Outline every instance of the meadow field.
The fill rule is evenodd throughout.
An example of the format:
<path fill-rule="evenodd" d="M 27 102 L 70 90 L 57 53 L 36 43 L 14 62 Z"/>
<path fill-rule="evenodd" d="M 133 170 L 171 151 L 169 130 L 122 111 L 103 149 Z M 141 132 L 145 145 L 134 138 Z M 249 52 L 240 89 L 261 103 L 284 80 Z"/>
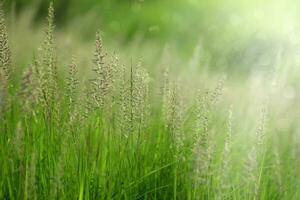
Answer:
<path fill-rule="evenodd" d="M 225 23 L 225 16 L 232 11 L 217 1 L 189 1 L 181 0 L 175 5 L 170 0 L 149 2 L 139 1 L 86 1 L 90 4 L 76 0 L 66 1 L 68 10 L 64 9 L 63 1 L 42 1 L 38 10 L 34 1 L 21 1 L 3 1 L 0 12 L 0 199 L 67 199 L 121 199 L 192 200 L 196 199 L 239 200 L 249 199 L 292 200 L 300 199 L 300 42 L 296 17 L 292 14 L 274 22 L 267 12 L 270 7 L 278 14 L 285 9 L 284 4 L 267 4 L 274 1 L 263 1 L 265 6 L 253 14 L 257 22 L 251 20 L 249 8 L 254 8 L 255 3 L 238 7 L 239 13 L 229 17 L 229 25 Z M 174 12 L 169 21 L 163 20 L 166 13 Z M 101 18 L 97 14 L 97 5 L 102 6 Z M 290 4 L 295 6 L 294 12 L 298 4 L 291 0 Z M 85 9 L 90 11 L 84 16 Z M 199 15 L 191 15 L 200 11 Z"/>

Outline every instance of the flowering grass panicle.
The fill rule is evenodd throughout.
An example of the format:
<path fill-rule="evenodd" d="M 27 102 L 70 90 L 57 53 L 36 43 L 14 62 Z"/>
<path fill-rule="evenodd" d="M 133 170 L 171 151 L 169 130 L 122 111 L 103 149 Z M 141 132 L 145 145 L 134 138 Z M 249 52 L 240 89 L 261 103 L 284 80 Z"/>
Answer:
<path fill-rule="evenodd" d="M 170 91 L 169 74 L 169 69 L 167 68 L 165 68 L 163 73 L 163 77 L 162 94 L 162 115 L 165 125 L 166 130 L 168 128 L 169 114 L 169 110 L 168 112 L 169 106 L 171 104 L 169 104 L 171 92 Z"/>
<path fill-rule="evenodd" d="M 72 58 L 71 65 L 70 63 L 69 68 L 67 82 L 67 92 L 69 108 L 71 110 L 75 103 L 77 91 L 77 87 L 79 82 L 78 79 L 78 68 L 76 62 L 74 58 Z"/>
<path fill-rule="evenodd" d="M 166 69 L 164 76 L 163 97 L 163 99 L 162 114 L 164 119 L 165 127 L 166 130 L 170 133 L 174 143 L 178 143 L 178 144 L 182 142 L 179 138 L 181 138 L 181 134 L 183 122 L 182 109 L 182 102 L 181 98 L 180 100 L 178 83 L 176 81 L 172 84 L 169 83 L 168 72 Z"/>
<path fill-rule="evenodd" d="M 219 80 L 216 87 L 212 91 L 209 98 L 209 104 L 208 102 L 209 109 L 213 109 L 211 108 L 217 103 L 224 91 L 225 83 L 226 79 L 226 75 L 223 75 Z"/>
<path fill-rule="evenodd" d="M 7 30 L 5 22 L 4 13 L 3 9 L 2 11 L 3 2 L 1 2 L 0 5 L 0 120 L 3 120 L 4 118 L 5 113 L 9 110 L 9 94 L 11 70 L 11 54 L 8 42 L 8 37 Z"/>
<path fill-rule="evenodd" d="M 245 166 L 246 173 L 245 178 L 245 184 L 247 185 L 248 191 L 251 195 L 252 192 L 254 198 L 259 198 L 260 192 L 261 181 L 261 177 L 263 172 L 263 167 L 265 160 L 266 147 L 265 144 L 265 139 L 267 116 L 267 104 L 264 104 L 261 108 L 260 113 L 260 117 L 258 122 L 258 126 L 255 132 L 254 139 L 253 137 L 253 142 L 254 142 L 248 154 L 248 155 Z"/>
<path fill-rule="evenodd" d="M 48 10 L 47 25 L 45 32 L 45 36 L 44 41 L 42 47 L 38 49 L 38 54 L 35 60 L 35 68 L 38 76 L 39 82 L 39 101 L 43 107 L 45 120 L 49 122 L 58 122 L 57 115 L 58 111 L 59 111 L 58 107 L 59 101 L 58 103 L 59 92 L 57 82 L 58 77 L 57 76 L 57 64 L 55 40 L 54 33 L 55 29 L 54 20 L 54 10 L 53 3 L 51 2 Z"/>
<path fill-rule="evenodd" d="M 68 102 L 69 112 L 73 110 L 75 106 L 78 91 L 78 87 L 77 89 L 79 83 L 78 76 L 78 68 L 76 63 L 75 58 L 72 58 L 71 64 L 69 66 L 67 82 L 67 92 Z"/>
<path fill-rule="evenodd" d="M 128 135 L 130 131 L 131 125 L 131 108 L 130 91 L 130 87 L 129 82 L 126 77 L 126 70 L 124 65 L 122 65 L 120 71 L 120 78 L 118 86 L 118 90 L 117 101 L 118 108 L 117 117 L 116 121 L 118 129 L 122 134 L 123 136 L 127 137 L 130 135 Z"/>
<path fill-rule="evenodd" d="M 139 129 L 143 128 L 147 123 L 147 119 L 150 113 L 149 91 L 149 83 L 150 79 L 148 74 L 145 69 L 141 67 L 141 63 L 139 63 L 135 71 L 135 73 L 133 77 L 133 93 L 132 91 L 133 99 L 133 105 L 132 109 L 133 115 L 133 120 L 136 122 Z"/>
<path fill-rule="evenodd" d="M 196 100 L 195 119 L 195 134 L 194 136 L 195 140 L 193 141 L 198 141 L 199 138 L 202 134 L 204 137 L 201 142 L 207 143 L 206 139 L 204 139 L 209 137 L 205 136 L 205 134 L 207 134 L 209 130 L 209 118 L 213 108 L 222 94 L 224 89 L 224 83 L 225 79 L 224 77 L 219 80 L 219 81 L 216 87 L 211 91 L 206 91 L 203 95 L 199 89 L 198 94 L 198 96 Z"/>
<path fill-rule="evenodd" d="M 47 17 L 48 22 L 45 34 L 44 46 L 42 47 L 43 61 L 43 66 L 45 69 L 45 73 L 47 84 L 46 88 L 49 90 L 47 96 L 48 94 L 49 101 L 54 101 L 55 97 L 55 95 L 58 91 L 57 90 L 57 65 L 56 60 L 55 43 L 54 32 L 55 28 L 54 21 L 54 12 L 53 3 L 51 3 L 48 12 L 48 19 Z"/>
<path fill-rule="evenodd" d="M 92 83 L 89 81 L 84 81 L 82 89 L 80 91 L 81 94 L 79 98 L 78 99 L 78 105 L 80 105 L 78 108 L 80 115 L 79 117 L 80 121 L 84 122 L 87 120 L 94 109 L 94 99 L 91 94 L 93 93 Z"/>
<path fill-rule="evenodd" d="M 116 100 L 118 93 L 118 89 L 117 85 L 119 80 L 120 80 L 122 75 L 120 69 L 121 69 L 119 61 L 119 56 L 115 53 L 113 53 L 111 60 L 110 66 L 111 76 L 111 98 L 112 102 L 111 106 L 114 106 L 115 102 L 116 104 Z"/>
<path fill-rule="evenodd" d="M 256 130 L 256 144 L 261 151 L 262 151 L 266 150 L 264 149 L 266 133 L 266 129 L 268 110 L 268 104 L 266 103 L 263 104 L 260 111 L 260 117 L 258 126 Z M 265 152 L 261 152 L 259 153 L 263 153 Z"/>
<path fill-rule="evenodd" d="M 195 183 L 196 190 L 201 193 L 201 189 L 205 188 L 208 185 L 212 183 L 212 165 L 214 149 L 215 149 L 214 144 L 212 130 L 210 130 L 209 124 L 212 111 L 222 92 L 224 87 L 224 79 L 222 78 L 217 85 L 215 89 L 211 91 L 213 92 L 206 91 L 203 95 L 199 90 L 196 104 L 195 115 L 194 129 L 193 140 L 193 157 L 194 155 L 193 163 L 194 167 L 193 176 Z"/>
<path fill-rule="evenodd" d="M 10 80 L 10 75 L 12 70 L 11 67 L 11 52 L 9 46 L 7 30 L 5 22 L 4 12 L 2 9 L 2 3 L 0 3 L 0 69 L 2 72 L 2 74 L 8 82 L 9 78 Z"/>
<path fill-rule="evenodd" d="M 104 107 L 110 107 L 109 104 L 111 103 L 110 98 L 112 94 L 113 80 L 113 72 L 114 74 L 113 66 L 109 63 L 108 62 L 107 55 L 104 51 L 102 39 L 99 32 L 97 32 L 96 35 L 95 50 L 94 57 L 93 61 L 94 65 L 93 71 L 95 72 L 95 77 L 92 81 L 93 87 L 93 91 L 92 95 L 94 100 L 95 107 L 103 111 Z"/>
<path fill-rule="evenodd" d="M 221 164 L 219 181 L 220 187 L 218 195 L 220 199 L 222 199 L 226 198 L 227 191 L 230 189 L 232 184 L 231 183 L 229 175 L 230 175 L 231 169 L 231 160 L 232 154 L 231 156 L 232 150 L 232 114 L 233 116 L 232 110 L 232 106 L 230 106 L 228 116 L 227 125 L 227 129 L 224 147 L 221 158 Z"/>
<path fill-rule="evenodd" d="M 210 143 L 209 138 L 208 115 L 209 113 L 207 109 L 207 97 L 205 94 L 203 97 L 199 97 L 200 99 L 197 104 L 196 113 L 195 131 L 194 136 L 193 155 L 194 153 L 194 173 L 193 177 L 195 178 L 195 187 L 200 187 L 206 184 L 208 184 L 208 177 L 210 162 L 209 148 Z"/>
<path fill-rule="evenodd" d="M 113 126 L 117 125 L 116 124 L 117 112 L 116 114 L 117 108 L 116 109 L 117 106 L 119 93 L 119 89 L 117 85 L 121 79 L 122 75 L 121 72 L 120 68 L 121 69 L 119 62 L 119 58 L 117 54 L 115 53 L 113 53 L 110 59 L 109 64 L 109 68 L 110 80 L 108 86 L 108 88 L 109 92 L 107 96 L 107 102 L 105 107 L 105 111 L 107 114 L 107 118 L 109 119 L 113 122 Z"/>
<path fill-rule="evenodd" d="M 19 96 L 23 99 L 22 106 L 25 112 L 30 112 L 36 104 L 38 101 L 37 80 L 34 73 L 34 66 L 32 65 L 30 65 L 23 73 L 21 84 L 20 93 L 19 91 Z"/>

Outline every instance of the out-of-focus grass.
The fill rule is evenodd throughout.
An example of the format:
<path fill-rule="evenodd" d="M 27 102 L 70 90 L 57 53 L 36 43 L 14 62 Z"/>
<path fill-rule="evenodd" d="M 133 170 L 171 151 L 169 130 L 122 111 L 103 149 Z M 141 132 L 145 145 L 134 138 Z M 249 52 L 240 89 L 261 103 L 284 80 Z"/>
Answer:
<path fill-rule="evenodd" d="M 196 45 L 200 43 L 203 56 L 209 64 L 211 69 L 231 70 L 241 72 L 248 72 L 253 68 L 269 67 L 273 65 L 272 58 L 283 47 L 289 55 L 298 51 L 299 37 L 298 38 L 299 28 L 297 21 L 299 15 L 297 11 L 298 3 L 292 0 L 285 1 L 281 0 L 267 0 L 245 1 L 230 0 L 222 1 L 217 0 L 207 1 L 179 0 L 175 2 L 170 0 L 156 1 L 120 1 L 112 0 L 92 1 L 69 0 L 67 1 L 55 1 L 57 16 L 56 20 L 58 28 L 67 29 L 82 40 L 91 41 L 96 30 L 100 29 L 109 40 L 116 40 L 125 46 L 138 37 L 144 43 L 166 44 L 171 43 L 182 59 L 188 59 Z M 33 19 L 39 24 L 45 14 L 49 1 L 15 1 L 15 4 L 7 2 L 7 7 L 16 7 L 19 14 L 28 8 L 36 10 Z"/>

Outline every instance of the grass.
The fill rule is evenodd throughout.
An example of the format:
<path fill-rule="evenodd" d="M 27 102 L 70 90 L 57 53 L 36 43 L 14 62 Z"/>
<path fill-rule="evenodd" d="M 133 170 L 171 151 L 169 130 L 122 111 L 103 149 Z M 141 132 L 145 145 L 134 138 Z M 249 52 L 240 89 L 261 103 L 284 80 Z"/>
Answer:
<path fill-rule="evenodd" d="M 136 55 L 110 53 L 103 43 L 100 31 L 96 33 L 94 52 L 90 57 L 92 62 L 85 62 L 86 49 L 84 44 L 78 45 L 82 51 L 66 65 L 60 61 L 62 50 L 67 57 L 74 57 L 63 44 L 63 51 L 60 46 L 67 37 L 56 33 L 53 19 L 55 10 L 50 6 L 43 41 L 40 48 L 34 54 L 28 67 L 18 68 L 18 64 L 24 63 L 19 49 L 9 49 L 9 36 L 2 11 L 0 17 L 0 121 L 0 199 L 249 199 L 298 199 L 300 195 L 298 191 L 299 185 L 299 127 L 298 123 L 299 105 L 295 91 L 298 87 L 297 71 L 293 74 L 279 67 L 273 74 L 269 71 L 255 73 L 248 81 L 236 85 L 229 75 L 213 75 L 204 68 L 200 72 L 188 67 L 181 74 L 177 67 L 175 56 L 167 47 L 160 61 L 145 55 L 146 62 L 136 62 Z M 155 61 L 159 62 L 159 67 L 148 68 L 143 66 Z M 82 68 L 90 64 L 89 73 L 83 73 Z M 139 52 L 138 47 L 134 43 L 130 52 Z M 191 66 L 198 65 L 196 57 L 191 59 Z M 284 59 L 278 59 L 278 66 L 282 65 Z M 15 31 L 14 36 L 21 39 Z"/>

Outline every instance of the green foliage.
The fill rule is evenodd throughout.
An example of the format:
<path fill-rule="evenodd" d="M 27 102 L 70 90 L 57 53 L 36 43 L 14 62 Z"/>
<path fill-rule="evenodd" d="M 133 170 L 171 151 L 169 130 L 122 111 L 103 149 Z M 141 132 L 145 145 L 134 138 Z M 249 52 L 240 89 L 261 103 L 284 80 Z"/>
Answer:
<path fill-rule="evenodd" d="M 298 190 L 300 174 L 299 167 L 299 126 L 298 119 L 300 106 L 293 92 L 298 82 L 290 83 L 298 78 L 279 69 L 272 74 L 257 73 L 254 77 L 250 77 L 249 84 L 236 86 L 234 81 L 226 80 L 224 76 L 216 78 L 206 70 L 197 71 L 197 53 L 190 64 L 185 63 L 187 76 L 179 80 L 174 70 L 179 61 L 177 55 L 165 50 L 170 56 L 162 55 L 162 69 L 152 67 L 148 74 L 147 62 L 134 62 L 136 55 L 119 57 L 103 44 L 100 32 L 96 33 L 94 54 L 90 53 L 91 62 L 84 62 L 86 53 L 85 45 L 81 42 L 79 54 L 66 66 L 61 60 L 72 56 L 67 45 L 60 41 L 67 41 L 62 33 L 56 34 L 54 22 L 54 8 L 50 3 L 43 41 L 36 55 L 20 77 L 13 69 L 9 55 L 10 51 L 4 17 L 0 14 L 0 103 L 0 199 L 281 199 L 299 199 L 300 195 Z M 92 74 L 84 78 L 83 68 L 87 69 Z M 133 52 L 139 53 L 137 47 L 133 44 Z M 260 96 L 265 97 L 257 102 L 253 102 Z M 67 74 L 62 70 L 69 66 Z M 57 53 L 63 51 L 66 57 Z M 19 56 L 14 56 L 17 64 Z M 158 58 L 149 57 L 157 62 Z"/>
<path fill-rule="evenodd" d="M 212 69 L 237 71 L 239 73 L 244 72 L 248 73 L 251 68 L 270 67 L 275 63 L 265 58 L 270 55 L 274 56 L 278 47 L 292 48 L 296 41 L 293 37 L 293 30 L 299 31 L 297 4 L 294 0 L 264 0 L 248 1 L 228 0 L 224 1 L 214 0 L 207 1 L 187 0 L 178 0 L 174 1 L 168 0 L 85 0 L 58 0 L 53 2 L 56 10 L 56 25 L 63 30 L 67 25 L 80 27 L 79 36 L 85 40 L 91 40 L 98 27 L 108 35 L 121 39 L 124 45 L 128 45 L 137 37 L 146 42 L 161 43 L 172 43 L 183 59 L 188 59 L 196 43 L 200 42 L 202 46 L 202 53 Z M 19 15 L 32 7 L 35 12 L 34 21 L 39 22 L 44 18 L 50 0 L 34 0 L 24 1 L 6 1 L 8 10 L 15 10 Z M 282 41 L 278 43 L 273 41 Z"/>

